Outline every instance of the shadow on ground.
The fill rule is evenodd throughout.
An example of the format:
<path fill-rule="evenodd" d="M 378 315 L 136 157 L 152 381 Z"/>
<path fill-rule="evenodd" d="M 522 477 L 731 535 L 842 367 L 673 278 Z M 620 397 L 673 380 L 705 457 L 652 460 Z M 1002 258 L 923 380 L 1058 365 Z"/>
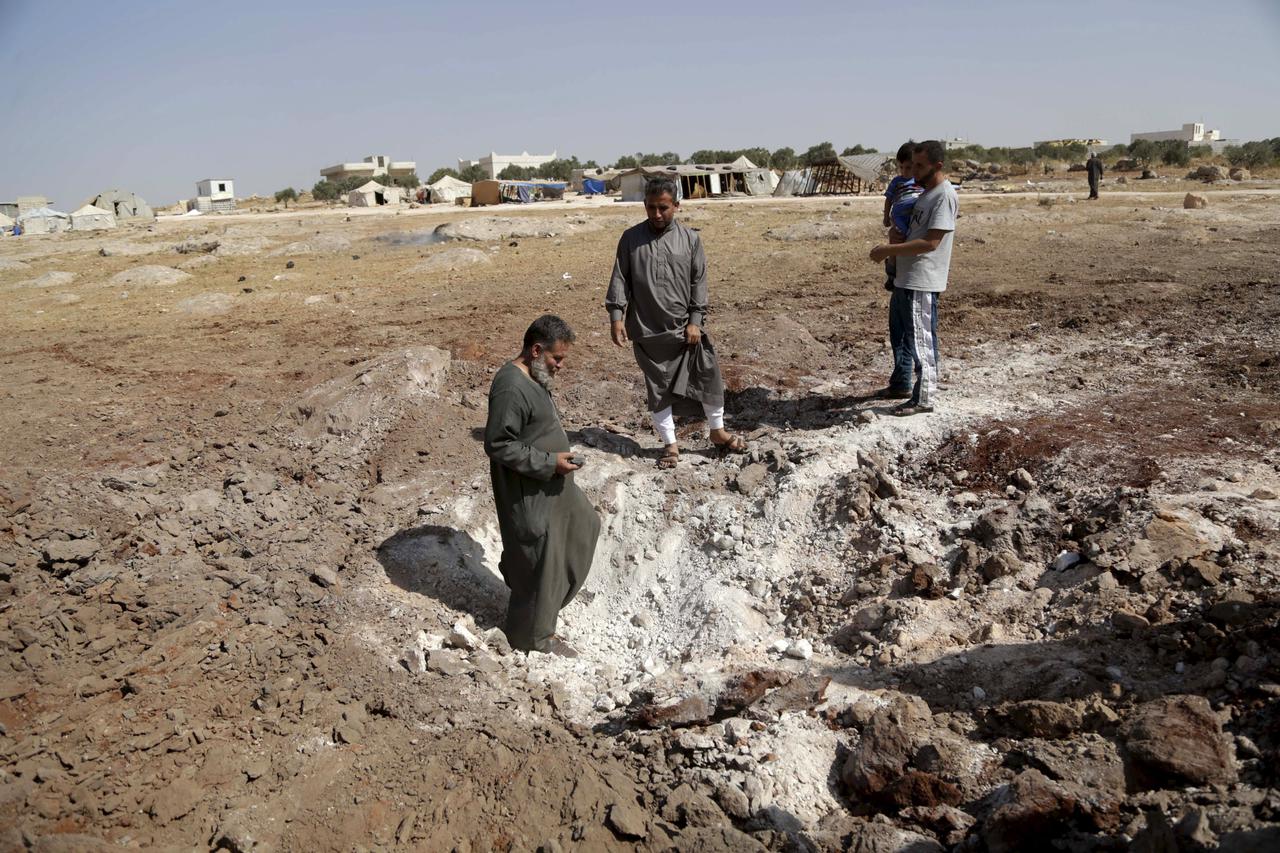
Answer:
<path fill-rule="evenodd" d="M 376 555 L 390 581 L 404 590 L 432 598 L 453 609 L 471 614 L 479 627 L 486 628 L 499 625 L 506 611 L 508 591 L 503 581 L 488 568 L 482 546 L 465 531 L 437 525 L 426 525 L 400 531 L 381 543 Z"/>

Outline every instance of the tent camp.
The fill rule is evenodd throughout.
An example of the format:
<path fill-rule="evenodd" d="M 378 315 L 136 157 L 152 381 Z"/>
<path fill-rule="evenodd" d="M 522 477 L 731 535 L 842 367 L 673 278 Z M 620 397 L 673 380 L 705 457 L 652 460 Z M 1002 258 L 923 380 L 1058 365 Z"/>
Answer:
<path fill-rule="evenodd" d="M 155 214 L 151 207 L 140 197 L 131 192 L 114 189 L 109 189 L 88 200 L 86 204 L 100 208 L 113 214 L 117 220 L 131 219 L 135 218 L 154 219 Z"/>
<path fill-rule="evenodd" d="M 68 214 L 45 207 L 26 211 L 18 217 L 18 223 L 22 228 L 24 234 L 40 234 L 57 233 L 67 230 L 70 226 L 70 218 Z"/>
<path fill-rule="evenodd" d="M 885 167 L 893 161 L 892 155 L 876 153 L 870 154 L 843 156 L 820 162 L 803 169 L 787 171 L 772 194 L 778 196 L 798 196 L 856 194 L 873 189 L 886 181 Z"/>
<path fill-rule="evenodd" d="M 86 204 L 72 213 L 70 217 L 72 230 L 77 231 L 104 230 L 115 228 L 117 224 L 115 216 L 112 212 L 90 204 Z"/>
<path fill-rule="evenodd" d="M 528 203 L 563 198 L 567 186 L 565 182 L 544 181 L 486 180 L 472 184 L 472 206 L 480 206 L 504 203 Z"/>
<path fill-rule="evenodd" d="M 457 199 L 472 197 L 472 188 L 471 184 L 449 175 L 445 175 L 428 186 L 430 203 L 455 203 Z"/>
<path fill-rule="evenodd" d="M 12 229 L 15 223 L 15 220 L 0 211 L 0 232 L 7 232 Z"/>
<path fill-rule="evenodd" d="M 620 187 L 621 170 L 607 168 L 592 167 L 572 170 L 570 184 L 572 188 L 581 193 L 595 194 L 601 192 L 617 191 Z M 595 187 L 588 189 L 585 184 L 588 181 L 594 181 L 604 185 L 604 190 L 600 190 Z"/>
<path fill-rule="evenodd" d="M 399 187 L 386 187 L 371 180 L 348 193 L 348 207 L 372 207 L 390 204 L 394 205 L 399 204 L 401 191 Z"/>
<path fill-rule="evenodd" d="M 681 164 L 666 166 L 639 167 L 622 173 L 620 180 L 623 201 L 643 201 L 644 188 L 649 180 L 656 177 L 670 177 L 677 181 L 680 199 L 713 197 L 731 193 L 754 195 L 772 195 L 773 181 L 770 170 L 756 167 L 747 157 L 740 157 L 732 163 L 708 164 Z"/>

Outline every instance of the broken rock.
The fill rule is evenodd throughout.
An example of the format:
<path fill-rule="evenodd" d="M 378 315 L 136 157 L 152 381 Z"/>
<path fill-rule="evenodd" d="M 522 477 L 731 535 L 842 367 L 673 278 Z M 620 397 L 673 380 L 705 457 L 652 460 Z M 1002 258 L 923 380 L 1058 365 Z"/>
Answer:
<path fill-rule="evenodd" d="M 1233 782 L 1236 777 L 1231 749 L 1222 731 L 1220 722 L 1203 696 L 1184 695 L 1165 697 L 1143 704 L 1121 733 L 1129 787 L 1135 791 L 1163 789 L 1175 784 L 1198 785 Z"/>

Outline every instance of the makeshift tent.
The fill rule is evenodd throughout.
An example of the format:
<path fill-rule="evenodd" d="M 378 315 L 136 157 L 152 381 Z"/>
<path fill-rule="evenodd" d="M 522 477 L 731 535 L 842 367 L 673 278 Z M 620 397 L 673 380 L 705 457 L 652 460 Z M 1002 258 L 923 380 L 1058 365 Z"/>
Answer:
<path fill-rule="evenodd" d="M 745 192 L 754 196 L 764 196 L 771 195 L 773 190 L 772 171 L 768 169 L 752 169 L 743 173 L 743 181 L 745 185 Z"/>
<path fill-rule="evenodd" d="M 6 231 L 12 228 L 16 221 L 3 213 L 0 213 L 0 231 Z"/>
<path fill-rule="evenodd" d="M 444 175 L 438 180 L 428 186 L 429 194 L 429 201 L 433 203 L 452 203 L 461 198 L 468 198 L 472 196 L 472 185 L 450 175 Z"/>
<path fill-rule="evenodd" d="M 371 180 L 363 185 L 351 191 L 348 195 L 348 206 L 355 207 L 371 207 L 392 204 L 398 204 L 400 200 L 400 189 L 396 187 L 386 187 Z"/>
<path fill-rule="evenodd" d="M 839 157 L 813 164 L 808 168 L 786 172 L 774 192 L 774 196 L 798 196 L 856 194 L 874 189 L 885 182 L 884 167 L 894 159 L 887 154 L 865 154 Z"/>
<path fill-rule="evenodd" d="M 57 233 L 67 230 L 70 225 L 70 218 L 68 214 L 45 207 L 26 211 L 18 217 L 18 223 L 22 228 L 24 234 L 38 234 Z"/>
<path fill-rule="evenodd" d="M 472 206 L 492 205 L 502 203 L 527 203 L 562 198 L 567 187 L 565 182 L 497 180 L 485 180 L 472 184 Z"/>
<path fill-rule="evenodd" d="M 115 216 L 112 212 L 93 205 L 86 204 L 70 214 L 72 230 L 78 231 L 105 230 L 115 228 L 117 224 Z"/>
<path fill-rule="evenodd" d="M 585 178 L 581 181 L 582 189 L 582 193 L 588 195 L 598 195 L 606 193 L 606 183 L 601 180 Z"/>
<path fill-rule="evenodd" d="M 140 197 L 131 192 L 114 189 L 109 189 L 88 200 L 85 204 L 94 206 L 113 213 L 117 220 L 137 218 L 154 219 L 155 214 L 151 207 Z"/>
<path fill-rule="evenodd" d="M 608 191 L 617 191 L 620 187 L 621 170 L 596 167 L 574 169 L 571 174 L 570 186 L 578 192 L 586 192 L 583 185 L 585 180 L 593 180 L 603 183 Z"/>

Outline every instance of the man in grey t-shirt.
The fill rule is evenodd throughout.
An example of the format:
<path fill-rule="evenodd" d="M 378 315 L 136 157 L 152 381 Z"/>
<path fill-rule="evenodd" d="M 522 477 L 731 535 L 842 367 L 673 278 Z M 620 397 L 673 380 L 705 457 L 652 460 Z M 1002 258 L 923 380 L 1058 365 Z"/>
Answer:
<path fill-rule="evenodd" d="M 915 377 L 911 399 L 896 408 L 894 414 L 904 416 L 932 412 L 937 388 L 937 308 L 939 295 L 946 290 L 958 204 L 956 192 L 943 172 L 944 148 L 940 142 L 932 140 L 915 145 L 912 157 L 912 168 L 916 183 L 926 190 L 916 201 L 905 243 L 877 245 L 870 253 L 871 259 L 879 264 L 889 257 L 897 257 L 897 274 L 890 309 L 892 323 L 903 329 L 911 354 Z M 890 381 L 890 387 L 905 386 L 908 377 L 896 375 Z"/>

